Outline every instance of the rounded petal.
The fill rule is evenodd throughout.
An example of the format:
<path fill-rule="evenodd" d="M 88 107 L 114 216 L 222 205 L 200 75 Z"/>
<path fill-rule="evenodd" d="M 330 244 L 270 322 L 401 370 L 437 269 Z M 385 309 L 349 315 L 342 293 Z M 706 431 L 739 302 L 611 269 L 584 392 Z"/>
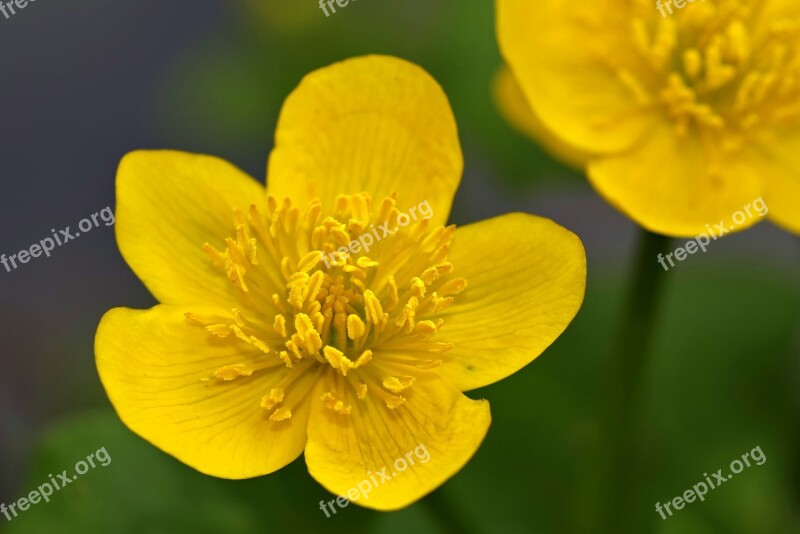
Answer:
<path fill-rule="evenodd" d="M 361 401 L 350 388 L 342 395 L 352 407 L 350 415 L 342 415 L 324 407 L 322 402 L 315 399 L 309 422 L 309 438 L 305 455 L 309 471 L 316 480 L 332 493 L 343 496 L 365 507 L 386 511 L 399 509 L 413 503 L 435 489 L 460 470 L 475 453 L 485 436 L 491 421 L 489 405 L 485 400 L 475 401 L 467 398 L 446 381 L 432 372 L 419 372 L 412 386 L 402 392 L 407 402 L 391 410 L 371 392 Z M 320 380 L 315 395 L 318 399 L 325 391 L 336 390 L 331 371 L 326 380 Z"/>
<path fill-rule="evenodd" d="M 567 2 L 563 0 L 496 0 L 496 29 L 502 54 L 520 84 L 530 106 L 546 127 L 572 145 L 584 151 L 606 153 L 628 148 L 651 127 L 656 117 L 656 112 L 639 102 L 634 91 L 620 80 L 626 77 L 612 66 L 634 61 L 628 40 L 630 18 L 621 5 L 604 9 L 591 2 Z"/>
<path fill-rule="evenodd" d="M 511 72 L 507 67 L 503 67 L 496 73 L 493 84 L 493 93 L 495 101 L 502 115 L 511 125 L 540 145 L 554 158 L 571 167 L 578 170 L 584 169 L 590 155 L 568 144 L 543 125 L 539 117 L 534 114 L 527 102 L 521 88 Z"/>
<path fill-rule="evenodd" d="M 749 155 L 748 163 L 764 177 L 764 193 L 763 198 L 771 220 L 785 229 L 796 234 L 800 235 L 800 135 L 789 132 L 772 137 L 767 141 L 754 146 Z"/>
<path fill-rule="evenodd" d="M 766 203 L 770 212 L 770 219 L 788 231 L 800 236 L 800 175 L 797 165 L 790 169 L 786 168 L 768 177 L 765 196 Z"/>
<path fill-rule="evenodd" d="M 216 157 L 164 150 L 160 151 L 138 151 L 127 154 L 121 161 L 117 175 L 116 236 L 121 253 L 128 264 L 156 298 L 163 303 L 201 303 L 232 307 L 236 302 L 231 283 L 213 268 L 202 246 L 207 242 L 219 249 L 224 249 L 224 239 L 233 235 L 235 230 L 233 216 L 234 208 L 247 209 L 254 204 L 263 208 L 266 199 L 264 187 L 234 166 Z"/>
<path fill-rule="evenodd" d="M 717 155 L 718 164 L 712 161 L 713 151 L 705 146 L 702 139 L 692 134 L 679 137 L 666 121 L 633 150 L 613 156 L 608 156 L 590 161 L 588 168 L 588 177 L 593 186 L 606 200 L 643 227 L 653 232 L 678 237 L 692 237 L 708 232 L 708 227 L 720 222 L 732 230 L 743 230 L 758 221 L 758 217 L 746 219 L 741 225 L 731 224 L 732 215 L 761 195 L 762 189 L 761 171 L 748 164 L 741 158 Z"/>
<path fill-rule="evenodd" d="M 288 420 L 271 422 L 260 405 L 263 398 L 288 372 L 283 366 L 230 381 L 204 380 L 223 366 L 260 361 L 259 352 L 213 337 L 200 326 L 190 323 L 184 316 L 185 309 L 161 304 L 149 310 L 113 309 L 106 313 L 98 328 L 95 345 L 96 363 L 102 383 L 121 420 L 134 432 L 165 452 L 203 473 L 223 478 L 238 479 L 258 476 L 278 470 L 298 457 L 305 446 L 309 404 L 300 402 L 301 398 L 313 385 L 311 371 L 294 383 L 291 400 L 288 392 L 283 405 L 298 405 Z M 197 313 L 219 314 L 219 310 L 194 308 L 190 311 Z"/>
<path fill-rule="evenodd" d="M 396 192 L 398 208 L 401 212 L 427 199 L 434 210 L 434 223 L 445 223 L 464 167 L 455 120 L 446 96 L 435 80 L 420 67 L 398 58 L 383 56 L 366 56 L 347 60 L 308 74 L 287 99 L 281 113 L 268 168 L 268 192 L 278 198 L 290 197 L 298 203 L 320 198 L 326 207 L 331 206 L 338 195 L 367 191 L 377 200 Z"/>
<path fill-rule="evenodd" d="M 491 384 L 516 372 L 537 357 L 561 334 L 577 313 L 583 301 L 586 279 L 586 259 L 582 243 L 576 235 L 547 219 L 525 214 L 510 214 L 458 228 L 455 233 L 449 256 L 457 275 L 467 280 L 468 286 L 442 314 L 444 324 L 438 335 L 440 340 L 455 344 L 454 348 L 438 356 L 444 363 L 436 370 L 463 391 Z"/>

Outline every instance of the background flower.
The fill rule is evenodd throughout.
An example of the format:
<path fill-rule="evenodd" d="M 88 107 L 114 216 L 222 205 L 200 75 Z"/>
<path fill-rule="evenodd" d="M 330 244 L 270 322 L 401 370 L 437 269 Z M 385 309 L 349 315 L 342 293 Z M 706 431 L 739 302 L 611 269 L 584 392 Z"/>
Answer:
<path fill-rule="evenodd" d="M 800 9 L 793 1 L 773 0 L 762 3 L 736 0 L 708 1 L 667 14 L 652 7 L 652 2 L 626 1 L 586 4 L 497 0 L 497 31 L 502 51 L 535 116 L 539 117 L 544 127 L 533 135 L 549 130 L 565 144 L 584 151 L 588 156 L 587 173 L 591 183 L 607 200 L 648 230 L 669 235 L 691 237 L 706 231 L 706 225 L 725 219 L 755 199 L 764 196 L 773 221 L 796 233 L 800 232 L 800 177 L 794 160 L 800 127 L 795 107 L 799 89 L 793 84 L 799 68 L 794 60 L 800 41 L 793 28 Z M 755 216 L 734 229 L 744 229 L 760 219 Z M 569 46 L 580 41 L 585 46 Z"/>

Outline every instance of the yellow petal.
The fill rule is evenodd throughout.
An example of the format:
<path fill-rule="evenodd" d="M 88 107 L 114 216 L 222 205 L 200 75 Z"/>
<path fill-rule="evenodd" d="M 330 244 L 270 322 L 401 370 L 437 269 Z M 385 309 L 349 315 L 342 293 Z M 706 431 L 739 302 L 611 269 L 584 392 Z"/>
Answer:
<path fill-rule="evenodd" d="M 784 168 L 782 173 L 777 173 L 768 177 L 766 188 L 767 192 L 764 196 L 770 213 L 769 218 L 786 230 L 800 236 L 800 175 L 797 171 L 798 167 L 793 167 L 792 171 Z"/>
<path fill-rule="evenodd" d="M 652 232 L 679 237 L 692 237 L 708 232 L 708 227 L 724 221 L 725 226 L 740 230 L 748 227 L 758 221 L 759 217 L 749 218 L 740 225 L 733 225 L 731 219 L 733 214 L 760 196 L 763 190 L 760 170 L 734 156 L 717 156 L 719 163 L 713 164 L 710 152 L 699 137 L 691 134 L 681 137 L 677 136 L 669 123 L 665 122 L 635 148 L 628 152 L 591 161 L 588 168 L 589 181 L 605 199 L 639 224 Z"/>
<path fill-rule="evenodd" d="M 101 381 L 120 418 L 131 430 L 165 452 L 201 472 L 222 478 L 241 479 L 270 473 L 288 464 L 301 454 L 305 445 L 309 405 L 298 401 L 313 385 L 311 371 L 298 379 L 283 400 L 283 406 L 292 409 L 292 418 L 282 421 L 270 421 L 260 402 L 289 371 L 283 365 L 231 381 L 205 380 L 222 366 L 259 363 L 264 355 L 246 344 L 238 345 L 220 341 L 186 319 L 183 307 L 160 305 L 149 310 L 113 309 L 106 313 L 98 328 L 95 344 L 96 362 Z M 209 309 L 205 310 L 194 307 L 194 311 L 224 316 L 224 310 Z"/>
<path fill-rule="evenodd" d="M 128 264 L 156 298 L 164 303 L 210 303 L 227 307 L 237 305 L 229 279 L 214 270 L 202 245 L 207 242 L 219 249 L 225 249 L 224 239 L 233 233 L 233 209 L 237 207 L 246 211 L 252 203 L 261 207 L 265 202 L 264 187 L 231 164 L 214 157 L 171 151 L 136 151 L 125 156 L 120 163 L 117 175 L 116 235 L 120 251 Z"/>
<path fill-rule="evenodd" d="M 316 480 L 332 493 L 348 498 L 362 506 L 379 510 L 395 510 L 411 504 L 435 489 L 460 470 L 474 454 L 485 436 L 491 421 L 488 401 L 468 399 L 447 382 L 431 372 L 420 372 L 414 384 L 402 392 L 407 401 L 391 410 L 370 391 L 362 401 L 352 387 L 347 388 L 345 401 L 353 408 L 347 416 L 325 407 L 325 402 L 315 400 L 332 384 L 320 379 L 309 423 L 309 439 L 305 455 L 309 471 Z"/>
<path fill-rule="evenodd" d="M 454 118 L 445 94 L 435 80 L 418 66 L 397 58 L 385 56 L 366 56 L 347 60 L 310 73 L 287 99 L 281 113 L 276 134 L 276 145 L 269 159 L 268 192 L 278 198 L 289 196 L 297 202 L 305 202 L 316 197 L 321 198 L 326 208 L 333 205 L 337 195 L 368 191 L 376 203 L 392 193 L 397 192 L 397 209 L 403 213 L 427 199 L 433 210 L 433 223 L 442 224 L 447 220 L 453 197 L 461 177 L 463 162 Z"/>
<path fill-rule="evenodd" d="M 436 356 L 444 362 L 436 370 L 463 391 L 484 386 L 505 378 L 523 367 L 539 355 L 560 335 L 575 316 L 582 303 L 586 279 L 586 261 L 583 246 L 578 237 L 550 220 L 526 214 L 510 214 L 458 228 L 455 232 L 449 258 L 455 267 L 455 272 L 469 281 L 469 285 L 441 315 L 445 321 L 436 338 L 455 344 L 451 350 Z"/>
<path fill-rule="evenodd" d="M 800 235 L 800 135 L 789 132 L 784 132 L 772 139 L 754 146 L 747 154 L 747 162 L 763 176 L 765 192 L 763 198 L 768 210 L 768 217 L 774 222 L 790 232 Z"/>
<path fill-rule="evenodd" d="M 526 96 L 530 106 L 546 127 L 571 145 L 586 151 L 606 153 L 628 148 L 651 127 L 656 116 L 654 111 L 647 111 L 612 68 L 612 64 L 625 64 L 626 57 L 634 53 L 628 44 L 629 22 L 628 14 L 615 7 L 600 7 L 594 2 L 570 2 L 562 0 L 496 0 L 497 21 L 496 29 L 502 54 Z"/>
<path fill-rule="evenodd" d="M 533 113 L 519 85 L 508 67 L 503 67 L 496 72 L 493 84 L 493 93 L 495 101 L 503 117 L 515 128 L 541 146 L 554 158 L 575 169 L 582 170 L 589 158 L 589 153 L 580 150 L 568 144 L 544 126 L 538 116 Z"/>

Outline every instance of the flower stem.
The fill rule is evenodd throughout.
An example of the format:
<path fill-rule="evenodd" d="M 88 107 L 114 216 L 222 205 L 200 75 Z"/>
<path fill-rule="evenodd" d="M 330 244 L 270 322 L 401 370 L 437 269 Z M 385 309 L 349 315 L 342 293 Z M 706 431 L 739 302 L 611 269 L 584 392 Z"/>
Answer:
<path fill-rule="evenodd" d="M 609 389 L 606 393 L 603 416 L 600 420 L 597 474 L 593 484 L 599 508 L 595 511 L 599 520 L 594 526 L 596 532 L 646 532 L 648 523 L 652 521 L 650 506 L 639 502 L 646 476 L 640 468 L 640 449 L 637 445 L 641 420 L 641 387 L 657 313 L 658 303 L 666 272 L 658 262 L 658 253 L 666 253 L 671 240 L 667 237 L 642 230 L 623 310 L 607 363 L 607 374 L 600 375 Z"/>

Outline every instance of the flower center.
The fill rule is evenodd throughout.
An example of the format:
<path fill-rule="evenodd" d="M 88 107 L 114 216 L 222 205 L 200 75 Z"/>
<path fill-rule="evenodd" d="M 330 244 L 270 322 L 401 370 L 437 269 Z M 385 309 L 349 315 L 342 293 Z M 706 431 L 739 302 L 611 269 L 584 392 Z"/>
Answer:
<path fill-rule="evenodd" d="M 289 368 L 280 384 L 263 397 L 262 406 L 274 421 L 291 418 L 291 407 L 282 406 L 288 390 L 305 373 L 326 368 L 340 377 L 336 382 L 353 388 L 359 400 L 371 392 L 393 409 L 406 401 L 400 393 L 414 383 L 413 369 L 433 368 L 441 363 L 434 355 L 452 349 L 452 344 L 432 340 L 444 322 L 436 316 L 453 302 L 453 296 L 465 289 L 466 280 L 452 277 L 453 265 L 446 260 L 455 226 L 430 228 L 430 220 L 411 210 L 412 215 L 398 211 L 394 197 L 387 197 L 374 209 L 369 194 L 339 195 L 329 215 L 324 215 L 321 201 L 311 201 L 304 213 L 287 198 L 280 204 L 270 196 L 266 215 L 251 205 L 247 218 L 239 209 L 234 212 L 235 238 L 228 238 L 223 252 L 205 243 L 204 248 L 215 268 L 229 279 L 242 304 L 225 317 L 211 317 L 189 312 L 185 316 L 217 337 L 248 345 L 258 356 L 242 363 L 220 367 L 206 381 L 228 382 L 257 373 Z M 348 415 L 353 407 L 345 401 L 345 391 L 326 391 L 322 398 L 329 409 Z"/>
<path fill-rule="evenodd" d="M 769 133 L 770 129 L 794 122 L 800 117 L 800 64 L 797 60 L 800 40 L 800 18 L 781 18 L 769 12 L 763 1 L 725 0 L 690 3 L 662 16 L 650 0 L 637 0 L 628 6 L 633 16 L 619 18 L 623 37 L 601 52 L 601 59 L 630 91 L 643 110 L 660 110 L 672 119 L 677 134 L 683 136 L 693 128 L 713 140 L 724 150 L 735 150 L 756 133 Z M 601 121 L 613 119 L 605 116 Z"/>

